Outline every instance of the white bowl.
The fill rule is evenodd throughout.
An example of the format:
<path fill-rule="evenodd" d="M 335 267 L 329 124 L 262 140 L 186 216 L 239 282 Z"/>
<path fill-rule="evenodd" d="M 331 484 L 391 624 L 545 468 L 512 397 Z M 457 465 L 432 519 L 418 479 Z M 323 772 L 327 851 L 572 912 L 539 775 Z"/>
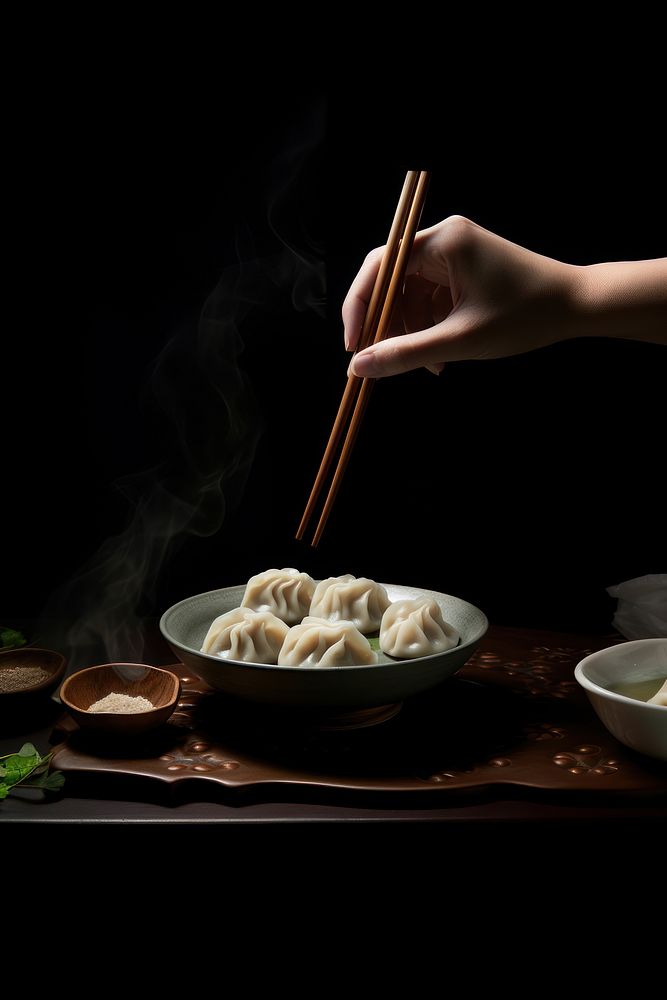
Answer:
<path fill-rule="evenodd" d="M 631 748 L 660 760 L 667 761 L 667 707 L 649 704 L 609 690 L 610 686 L 625 682 L 638 682 L 667 677 L 667 638 L 653 638 L 628 642 L 592 653 L 581 661 L 575 669 L 575 677 L 586 693 L 595 711 L 608 730 L 620 741 Z"/>
<path fill-rule="evenodd" d="M 240 605 L 246 586 L 230 587 L 193 596 L 178 603 L 165 612 L 160 623 L 161 632 L 173 651 L 191 671 L 214 688 L 243 699 L 292 708 L 327 709 L 359 709 L 397 702 L 436 686 L 464 666 L 488 628 L 486 616 L 471 604 L 454 596 L 397 585 L 383 584 L 391 601 L 424 596 L 434 599 L 441 608 L 444 618 L 456 628 L 460 636 L 460 643 L 450 650 L 404 661 L 393 660 L 380 652 L 377 664 L 341 667 L 288 667 L 240 662 L 201 652 L 202 642 L 214 618 Z"/>

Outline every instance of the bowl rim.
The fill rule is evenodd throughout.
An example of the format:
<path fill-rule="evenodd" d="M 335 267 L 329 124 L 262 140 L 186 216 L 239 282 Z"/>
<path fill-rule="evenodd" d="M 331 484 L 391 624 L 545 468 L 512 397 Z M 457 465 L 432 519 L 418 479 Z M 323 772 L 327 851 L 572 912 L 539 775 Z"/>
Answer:
<path fill-rule="evenodd" d="M 44 680 L 30 686 L 11 691 L 0 692 L 0 699 L 15 696 L 23 696 L 29 694 L 36 694 L 46 689 L 50 686 L 56 686 L 64 673 L 67 665 L 67 658 L 58 651 L 42 647 L 24 646 L 17 649 L 0 651 L 0 670 L 2 666 L 4 657 L 21 656 L 25 653 L 34 654 L 46 653 L 51 657 L 57 657 L 60 661 Z"/>
<path fill-rule="evenodd" d="M 654 637 L 650 638 L 622 642 L 591 653 L 580 661 L 575 668 L 574 675 L 579 684 L 587 691 L 604 696 L 610 700 L 623 704 L 642 707 L 642 709 L 664 711 L 667 707 L 642 701 L 613 691 L 600 685 L 593 681 L 586 675 L 585 670 L 590 662 L 603 658 L 617 650 L 656 644 L 667 644 L 667 637 Z"/>
<path fill-rule="evenodd" d="M 110 662 L 83 668 L 69 675 L 62 683 L 59 694 L 61 700 L 68 709 L 89 715 L 95 715 L 103 718 L 112 717 L 116 718 L 147 717 L 156 712 L 162 712 L 176 703 L 180 694 L 180 679 L 177 674 L 167 668 L 154 666 L 149 664 L 124 661 L 110 661 Z M 66 697 L 66 689 L 72 679 L 86 673 L 112 666 L 135 666 L 167 674 L 176 681 L 175 695 L 164 705 L 156 706 L 152 709 L 133 713 L 105 712 L 89 713 L 87 709 L 75 704 Z"/>
<path fill-rule="evenodd" d="M 166 630 L 165 619 L 183 605 L 197 598 L 203 598 L 225 590 L 240 589 L 245 584 L 239 584 L 214 589 L 187 597 L 169 607 L 161 616 L 159 626 L 161 634 L 169 644 L 188 653 L 194 653 L 218 664 L 223 663 L 235 667 L 249 669 L 288 672 L 301 675 L 305 672 L 322 675 L 324 669 L 319 666 L 280 666 L 276 664 L 261 664 L 248 661 L 239 661 L 205 653 L 192 647 L 187 646 L 173 638 Z M 425 595 L 434 594 L 444 597 L 450 597 L 473 609 L 482 619 L 480 631 L 464 643 L 459 641 L 457 645 L 447 650 L 409 659 L 393 659 L 389 664 L 384 662 L 380 663 L 353 665 L 339 665 L 326 668 L 326 674 L 342 671 L 365 671 L 382 669 L 393 664 L 419 664 L 445 656 L 457 650 L 465 649 L 481 640 L 488 630 L 489 621 L 485 613 L 475 605 L 458 596 L 403 584 L 380 583 L 384 587 L 399 587 L 422 591 Z"/>

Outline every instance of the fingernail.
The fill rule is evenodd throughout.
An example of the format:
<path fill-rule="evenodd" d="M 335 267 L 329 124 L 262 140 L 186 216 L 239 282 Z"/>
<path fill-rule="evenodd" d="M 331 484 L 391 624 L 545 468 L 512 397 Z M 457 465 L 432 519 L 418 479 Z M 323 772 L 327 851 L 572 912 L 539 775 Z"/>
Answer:
<path fill-rule="evenodd" d="M 347 331 L 345 331 L 344 336 L 344 342 L 345 350 L 349 351 L 351 349 L 350 346 L 350 342 L 349 337 Z"/>
<path fill-rule="evenodd" d="M 350 367 L 350 373 L 360 377 L 375 377 L 378 373 L 378 367 L 375 358 L 369 354 L 362 354 L 353 358 Z"/>

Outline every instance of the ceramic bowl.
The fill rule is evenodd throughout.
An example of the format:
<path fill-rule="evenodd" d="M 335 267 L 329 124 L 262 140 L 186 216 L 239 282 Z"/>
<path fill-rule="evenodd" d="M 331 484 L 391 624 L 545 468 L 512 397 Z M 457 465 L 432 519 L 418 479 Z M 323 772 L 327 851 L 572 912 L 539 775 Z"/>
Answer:
<path fill-rule="evenodd" d="M 471 655 L 489 626 L 486 616 L 472 604 L 453 596 L 404 586 L 383 584 L 392 601 L 423 596 L 434 599 L 441 607 L 444 618 L 458 630 L 461 637 L 458 646 L 445 652 L 403 661 L 393 660 L 380 652 L 378 665 L 334 667 L 286 667 L 238 662 L 203 653 L 200 649 L 211 622 L 219 615 L 240 606 L 245 587 L 239 586 L 220 589 L 187 598 L 165 611 L 160 623 L 161 632 L 174 653 L 192 672 L 214 688 L 247 700 L 284 707 L 315 709 L 363 708 L 394 703 L 433 687 L 460 669 Z"/>
<path fill-rule="evenodd" d="M 33 647 L 22 647 L 17 649 L 0 652 L 0 671 L 10 669 L 14 666 L 31 667 L 41 667 L 48 675 L 37 684 L 14 691 L 0 692 L 0 705 L 12 709 L 24 706 L 34 700 L 47 698 L 56 688 L 64 675 L 66 664 L 65 657 L 55 651 Z"/>
<path fill-rule="evenodd" d="M 80 670 L 66 679 L 60 690 L 61 701 L 78 724 L 84 729 L 108 735 L 134 736 L 160 725 L 170 717 L 176 706 L 180 691 L 180 679 L 170 671 L 144 664 L 110 663 Z M 111 693 L 117 693 L 145 697 L 156 707 L 149 711 L 129 714 L 117 713 L 91 713 L 87 711 L 89 706 Z"/>
<path fill-rule="evenodd" d="M 581 661 L 575 669 L 575 677 L 586 693 L 595 711 L 608 730 L 621 742 L 635 750 L 667 762 L 667 707 L 649 704 L 609 690 L 610 686 L 625 682 L 636 682 L 667 677 L 667 638 L 655 638 L 628 642 L 592 653 Z"/>

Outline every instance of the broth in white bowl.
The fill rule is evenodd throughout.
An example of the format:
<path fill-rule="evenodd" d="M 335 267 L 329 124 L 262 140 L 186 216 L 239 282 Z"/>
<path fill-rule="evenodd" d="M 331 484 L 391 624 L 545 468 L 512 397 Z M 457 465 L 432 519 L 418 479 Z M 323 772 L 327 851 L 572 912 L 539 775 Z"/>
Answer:
<path fill-rule="evenodd" d="M 575 677 L 586 693 L 595 711 L 606 728 L 620 741 L 633 749 L 667 762 L 667 707 L 647 701 L 660 689 L 667 674 L 667 638 L 654 638 L 625 642 L 593 653 L 583 659 L 575 668 Z"/>

